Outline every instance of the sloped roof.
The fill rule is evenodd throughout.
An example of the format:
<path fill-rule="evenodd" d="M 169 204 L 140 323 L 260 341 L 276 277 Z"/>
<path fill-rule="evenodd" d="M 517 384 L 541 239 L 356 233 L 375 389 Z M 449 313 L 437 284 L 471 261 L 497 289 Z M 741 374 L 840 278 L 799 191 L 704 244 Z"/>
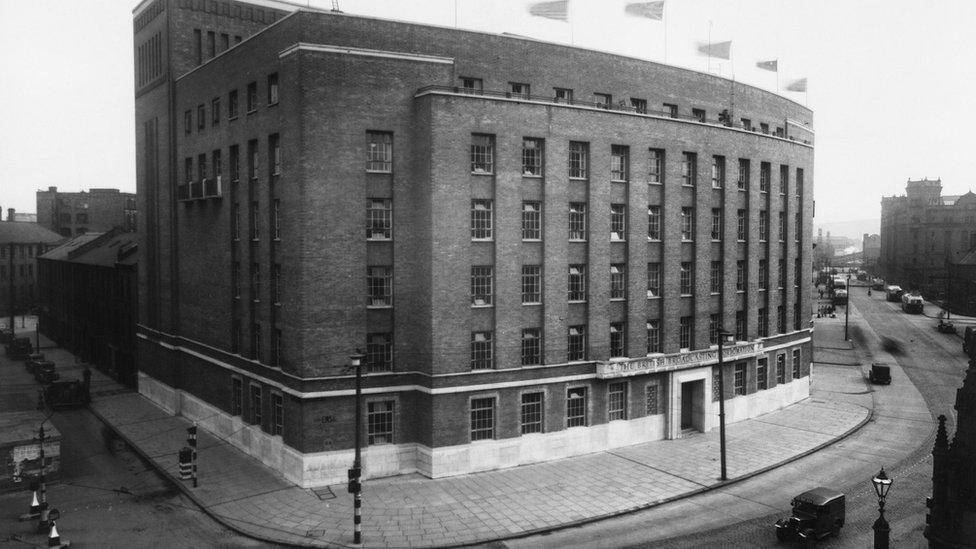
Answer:
<path fill-rule="evenodd" d="M 976 265 L 976 248 L 971 250 L 959 260 L 954 264 L 959 265 Z"/>
<path fill-rule="evenodd" d="M 96 239 L 104 233 L 96 232 L 91 232 L 77 236 L 63 243 L 57 247 L 38 257 L 45 259 L 58 260 L 67 260 L 68 254 L 83 245 Z"/>
<path fill-rule="evenodd" d="M 122 233 L 115 230 L 103 233 L 89 233 L 78 236 L 41 256 L 44 259 L 59 261 L 69 261 L 78 263 L 111 267 L 118 263 L 127 264 L 135 264 L 137 260 L 136 252 L 138 236 L 134 233 Z"/>
<path fill-rule="evenodd" d="M 51 244 L 60 242 L 66 238 L 36 223 L 16 221 L 5 221 L 0 223 L 0 245 L 13 243 L 18 244 Z"/>

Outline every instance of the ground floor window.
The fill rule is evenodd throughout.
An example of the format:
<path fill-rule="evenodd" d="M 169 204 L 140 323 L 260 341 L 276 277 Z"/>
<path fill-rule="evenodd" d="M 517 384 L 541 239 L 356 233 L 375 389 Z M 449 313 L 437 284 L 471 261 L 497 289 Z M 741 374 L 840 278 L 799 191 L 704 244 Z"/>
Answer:
<path fill-rule="evenodd" d="M 583 426 L 587 425 L 587 387 L 576 387 L 567 390 L 567 401 L 566 405 L 567 415 L 567 427 Z"/>
<path fill-rule="evenodd" d="M 367 445 L 382 444 L 394 443 L 394 423 L 395 401 L 391 399 L 387 400 L 376 401 L 367 403 Z"/>
<path fill-rule="evenodd" d="M 495 419 L 495 401 L 494 397 L 485 397 L 471 399 L 470 410 L 470 429 L 472 441 L 494 439 Z"/>
<path fill-rule="evenodd" d="M 521 394 L 521 407 L 520 411 L 521 421 L 521 434 L 539 433 L 543 432 L 543 409 L 544 396 L 542 392 L 533 392 Z"/>

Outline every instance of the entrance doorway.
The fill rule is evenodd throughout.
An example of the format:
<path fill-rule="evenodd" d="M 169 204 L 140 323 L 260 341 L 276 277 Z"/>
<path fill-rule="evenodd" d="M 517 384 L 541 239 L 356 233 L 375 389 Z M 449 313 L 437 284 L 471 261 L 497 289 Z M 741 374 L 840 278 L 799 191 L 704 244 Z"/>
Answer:
<path fill-rule="evenodd" d="M 693 381 L 681 383 L 681 423 L 680 425 L 682 430 L 691 430 L 704 431 L 704 380 Z"/>

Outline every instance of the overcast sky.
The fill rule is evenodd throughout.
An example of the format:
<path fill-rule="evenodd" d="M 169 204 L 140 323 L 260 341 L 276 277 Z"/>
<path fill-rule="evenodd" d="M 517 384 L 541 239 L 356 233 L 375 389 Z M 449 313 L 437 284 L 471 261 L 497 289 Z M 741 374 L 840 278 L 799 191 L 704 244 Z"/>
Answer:
<path fill-rule="evenodd" d="M 755 68 L 756 61 L 779 59 L 779 84 L 803 77 L 809 78 L 809 93 L 782 92 L 813 109 L 817 143 L 814 176 L 817 224 L 880 217 L 880 196 L 903 193 L 907 178 L 941 177 L 945 194 L 961 194 L 971 189 L 976 166 L 973 137 L 966 138 L 976 72 L 970 39 L 976 24 L 976 3 L 971 0 L 906 1 L 902 0 L 667 0 L 664 22 L 625 16 L 623 7 L 632 0 L 570 0 L 570 23 L 528 16 L 526 0 L 338 0 L 344 12 L 496 32 L 506 32 L 660 61 L 706 71 L 707 59 L 696 54 L 696 42 L 733 40 L 733 62 L 712 60 L 711 70 L 744 82 L 775 91 L 777 74 Z M 0 1 L 0 207 L 35 212 L 35 191 L 53 185 L 66 192 L 106 186 L 135 191 L 131 10 L 138 2 L 118 0 Z M 311 0 L 310 5 L 331 8 L 331 0 Z"/>

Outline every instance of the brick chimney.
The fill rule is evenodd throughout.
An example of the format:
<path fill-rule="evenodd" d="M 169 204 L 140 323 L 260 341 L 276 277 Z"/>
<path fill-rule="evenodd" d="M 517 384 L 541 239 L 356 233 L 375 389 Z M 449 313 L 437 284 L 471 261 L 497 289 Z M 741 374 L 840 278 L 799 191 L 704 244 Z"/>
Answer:
<path fill-rule="evenodd" d="M 15 208 L 8 208 L 8 214 L 7 221 L 14 221 Z"/>

